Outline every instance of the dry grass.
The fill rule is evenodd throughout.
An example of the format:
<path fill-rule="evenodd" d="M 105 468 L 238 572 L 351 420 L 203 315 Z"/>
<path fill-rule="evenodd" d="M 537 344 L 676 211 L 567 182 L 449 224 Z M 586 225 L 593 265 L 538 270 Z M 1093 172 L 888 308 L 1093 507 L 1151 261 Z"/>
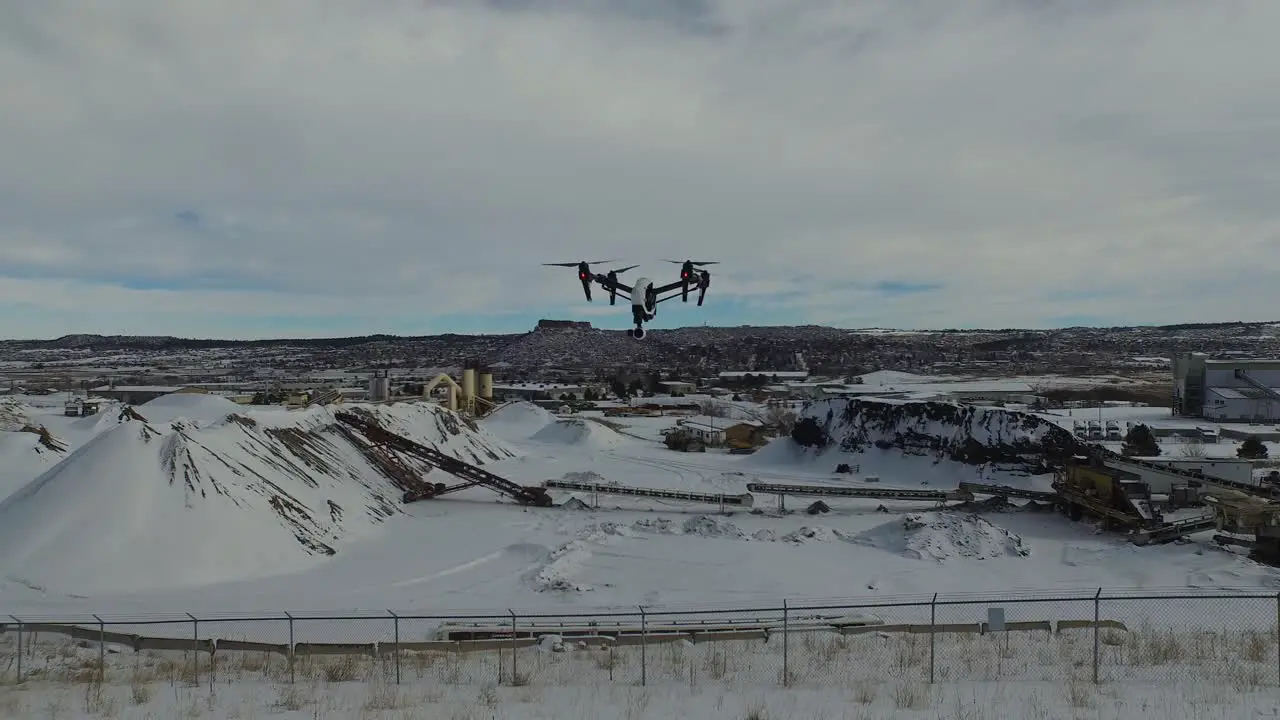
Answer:
<path fill-rule="evenodd" d="M 751 718 L 798 716 L 772 699 L 734 700 L 741 693 L 772 688 L 781 693 L 823 693 L 838 698 L 844 709 L 831 718 L 885 716 L 980 719 L 1002 694 L 1026 702 L 1028 718 L 1084 715 L 1120 701 L 1126 687 L 1147 688 L 1158 696 L 1219 710 L 1247 696 L 1276 692 L 1277 648 L 1275 631 L 1181 632 L 1141 626 L 1132 632 L 1103 631 L 1099 637 L 1101 686 L 1092 682 L 1093 632 L 1086 630 L 1056 634 L 1029 632 L 983 636 L 958 634 L 938 635 L 932 654 L 928 635 L 796 633 L 789 636 L 785 677 L 781 640 L 653 644 L 645 651 L 647 688 L 641 688 L 641 648 L 633 646 L 606 648 L 567 644 L 565 652 L 546 652 L 531 648 L 499 653 L 406 652 L 377 658 L 355 655 L 289 658 L 257 652 L 222 652 L 215 659 L 178 652 L 108 652 L 103 666 L 95 643 L 44 639 L 23 649 L 24 683 L 16 683 L 14 647 L 0 644 L 0 681 L 0 717 L 128 717 L 175 713 L 183 717 L 268 717 L 274 713 L 299 712 L 308 717 L 406 718 L 411 717 L 490 718 L 509 705 L 538 705 L 571 689 L 624 708 L 627 719 L 662 716 L 664 697 L 676 688 L 689 693 L 721 693 L 717 716 Z M 1233 716 L 1225 710 L 1205 711 L 1204 716 Z M 937 683 L 928 684 L 931 661 Z"/>

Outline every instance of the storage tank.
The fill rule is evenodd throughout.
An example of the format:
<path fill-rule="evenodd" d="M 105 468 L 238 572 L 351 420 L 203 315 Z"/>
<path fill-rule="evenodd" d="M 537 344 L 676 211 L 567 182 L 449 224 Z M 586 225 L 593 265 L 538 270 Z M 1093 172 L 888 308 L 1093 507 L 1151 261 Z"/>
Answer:
<path fill-rule="evenodd" d="M 477 371 L 473 368 L 467 368 L 463 371 L 462 394 L 464 403 L 477 396 Z"/>
<path fill-rule="evenodd" d="M 390 397 L 390 385 L 389 372 L 384 369 L 374 370 L 373 376 L 370 378 L 369 391 L 369 400 L 376 402 L 387 401 Z"/>
<path fill-rule="evenodd" d="M 493 377 L 491 373 L 482 371 L 479 375 L 479 397 L 492 402 L 493 396 Z"/>

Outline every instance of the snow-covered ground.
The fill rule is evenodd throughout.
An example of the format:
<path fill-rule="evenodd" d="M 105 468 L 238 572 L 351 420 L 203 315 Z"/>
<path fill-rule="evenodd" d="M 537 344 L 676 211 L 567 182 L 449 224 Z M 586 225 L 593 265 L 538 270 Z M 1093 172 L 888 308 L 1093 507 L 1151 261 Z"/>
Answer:
<path fill-rule="evenodd" d="M 423 470 L 406 457 L 373 452 L 335 426 L 331 410 L 244 409 L 217 398 L 175 396 L 134 408 L 141 420 L 112 405 L 93 418 L 62 418 L 60 403 L 12 402 L 4 408 L 9 429 L 0 436 L 0 616 L 42 618 L 345 611 L 424 613 L 591 612 L 603 607 L 723 607 L 846 599 L 881 603 L 903 598 L 1102 588 L 1280 588 L 1280 572 L 1213 545 L 1202 535 L 1187 544 L 1141 547 L 1054 514 L 1015 507 L 1003 511 L 939 510 L 928 503 L 823 498 L 831 512 L 809 515 L 794 497 L 784 515 L 771 497 L 757 495 L 755 509 L 720 515 L 717 508 L 625 497 L 580 495 L 573 507 L 523 508 L 481 487 L 402 507 L 396 478 Z M 970 480 L 1045 489 L 1050 478 L 873 448 L 855 454 L 801 452 L 786 438 L 752 455 L 672 453 L 655 440 L 674 418 L 560 418 L 523 403 L 506 406 L 474 428 L 430 404 L 367 405 L 389 428 L 522 484 L 587 477 L 625 485 L 738 494 L 755 480 L 942 489 Z M 424 691 L 449 708 L 444 717 L 744 717 L 765 702 L 772 717 L 841 717 L 847 704 L 855 717 L 939 717 L 1075 717 L 1079 702 L 1093 702 L 1089 717 L 1125 717 L 1134 708 L 1178 718 L 1176 708 L 1201 707 L 1201 717 L 1244 716 L 1246 693 L 1194 698 L 1195 688 L 1175 692 L 1144 684 L 1102 695 L 1072 680 L 1071 662 L 1054 664 L 1053 675 L 1013 683 L 958 671 L 936 687 L 895 690 L 891 679 L 846 682 L 837 689 L 726 690 L 699 661 L 660 681 L 668 690 L 598 687 L 550 692 L 537 687 L 492 689 L 483 678 L 428 690 L 407 688 L 384 714 L 393 717 Z M 196 689 L 160 688 L 171 708 L 198 706 L 209 716 L 315 716 L 319 702 L 336 718 L 362 714 L 378 687 L 307 686 L 310 703 L 292 709 L 277 678 L 260 675 L 256 683 L 217 688 L 215 701 Z M 65 712 L 77 712 L 85 693 L 59 701 L 44 691 L 0 688 L 0 714 L 42 711 L 43 704 L 63 702 Z M 152 702 L 133 704 L 128 676 L 109 687 L 120 709 L 154 709 Z M 777 683 L 779 670 L 763 655 L 746 689 Z M 46 426 L 59 449 L 48 448 L 28 427 Z M 1025 656 L 1061 659 L 1052 645 Z M 840 461 L 857 466 L 852 476 L 832 472 Z M 1274 633 L 1274 606 L 1260 628 Z M 921 696 L 904 705 L 895 692 Z M 552 490 L 559 504 L 575 495 Z M 425 478 L 452 483 L 437 470 Z"/>
<path fill-rule="evenodd" d="M 212 672 L 208 655 L 109 653 L 100 667 L 96 645 L 51 644 L 25 656 L 28 681 L 17 685 L 0 678 L 0 714 L 7 717 L 108 718 L 317 718 L 584 719 L 634 720 L 672 718 L 739 720 L 743 718 L 996 718 L 1004 720 L 1274 717 L 1275 638 L 1248 634 L 1199 636 L 1107 630 L 1098 638 L 1098 685 L 1093 684 L 1094 644 L 1091 631 L 938 636 L 932 647 L 925 636 L 791 634 L 758 641 L 659 644 L 611 648 L 547 636 L 537 646 L 511 651 L 451 655 L 410 652 L 384 659 L 300 657 L 292 669 L 286 658 L 256 653 L 219 654 Z"/>
<path fill-rule="evenodd" d="M 956 511 L 935 512 L 931 503 L 826 498 L 829 514 L 779 513 L 775 497 L 757 496 L 754 510 L 718 515 L 719 508 L 619 496 L 579 497 L 597 508 L 522 508 L 479 486 L 433 501 L 401 506 L 391 481 L 332 427 L 331 410 L 250 409 L 247 421 L 229 420 L 221 399 L 201 397 L 138 406 L 148 422 L 121 420 L 118 406 L 91 418 L 70 419 L 28 407 L 30 419 L 44 424 L 69 448 L 61 454 L 17 442 L 5 465 L 32 474 L 27 486 L 10 470 L 7 500 L 0 502 L 0 606 L 13 613 L 211 612 L 389 607 L 397 610 L 543 608 L 762 602 L 1004 590 L 1103 587 L 1280 587 L 1280 574 L 1206 542 L 1141 548 L 1056 515 L 1017 509 L 971 517 Z M 559 419 L 529 404 L 510 405 L 475 429 L 439 427 L 438 407 L 404 403 L 379 410 L 399 418 L 398 430 L 447 449 L 521 484 L 586 477 L 633 486 L 740 494 L 753 480 L 945 489 L 971 479 L 1046 490 L 1049 479 L 871 448 L 860 454 L 812 457 L 784 438 L 753 455 L 677 453 L 629 433 L 652 418 L 611 418 L 622 432 L 588 418 Z M 1022 552 L 967 558 L 955 537 L 985 548 L 992 533 L 1017 536 Z M 272 496 L 293 498 L 307 522 L 291 523 Z M 856 466 L 851 476 L 831 472 L 844 460 Z M 287 429 L 316 431 L 310 440 L 295 439 Z M 333 547 L 332 557 L 307 546 L 322 541 Z M 808 503 L 792 498 L 790 508 L 801 511 Z M 551 491 L 559 503 L 574 493 Z M 174 467 L 174 444 L 183 452 Z"/>

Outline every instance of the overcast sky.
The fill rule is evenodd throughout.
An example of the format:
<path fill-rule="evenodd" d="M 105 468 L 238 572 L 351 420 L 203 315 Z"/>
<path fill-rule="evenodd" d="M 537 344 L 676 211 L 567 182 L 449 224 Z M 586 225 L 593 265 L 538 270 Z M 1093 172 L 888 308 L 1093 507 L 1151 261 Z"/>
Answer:
<path fill-rule="evenodd" d="M 855 0 L 366 0 L 135 0 L 106 4 L 41 0 L 0 6 L 0 337 L 50 337 L 76 332 L 242 337 L 527 330 L 540 317 L 587 319 L 602 326 L 627 327 L 626 308 L 586 303 L 570 269 L 543 268 L 539 263 L 618 258 L 665 282 L 679 271 L 659 259 L 721 260 L 704 308 L 665 302 L 655 325 L 826 323 L 854 327 L 1005 327 L 1280 319 L 1280 90 L 1280 3 L 1275 0 Z"/>

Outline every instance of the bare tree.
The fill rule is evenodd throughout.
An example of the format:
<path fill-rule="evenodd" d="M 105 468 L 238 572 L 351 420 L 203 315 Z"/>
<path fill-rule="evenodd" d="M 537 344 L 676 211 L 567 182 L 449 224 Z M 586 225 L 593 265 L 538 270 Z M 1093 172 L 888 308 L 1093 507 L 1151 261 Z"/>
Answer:
<path fill-rule="evenodd" d="M 768 408 L 765 414 L 765 421 L 770 427 L 775 428 L 780 435 L 785 435 L 790 433 L 794 427 L 797 420 L 797 415 L 785 407 L 776 405 Z"/>
<path fill-rule="evenodd" d="M 1197 438 L 1191 438 L 1184 444 L 1179 453 L 1182 458 L 1203 458 L 1207 456 L 1203 441 Z"/>
<path fill-rule="evenodd" d="M 699 404 L 699 412 L 703 415 L 711 417 L 729 417 L 729 409 L 726 405 L 712 401 L 704 401 Z"/>

